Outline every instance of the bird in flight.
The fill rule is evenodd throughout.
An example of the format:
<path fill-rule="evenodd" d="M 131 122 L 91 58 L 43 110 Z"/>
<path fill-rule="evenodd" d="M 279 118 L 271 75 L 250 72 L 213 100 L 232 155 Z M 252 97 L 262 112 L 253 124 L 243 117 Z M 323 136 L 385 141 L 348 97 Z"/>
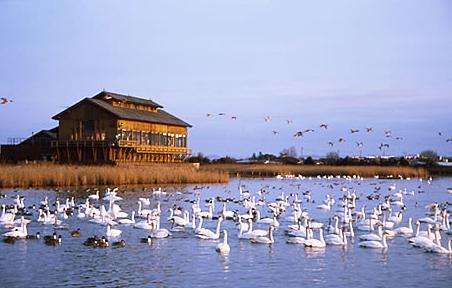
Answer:
<path fill-rule="evenodd" d="M 328 129 L 328 124 L 323 124 L 323 122 L 320 126 L 320 128 Z"/>
<path fill-rule="evenodd" d="M 359 132 L 359 129 L 350 129 L 351 134 L 353 134 Z"/>
<path fill-rule="evenodd" d="M 366 129 L 368 133 L 373 132 L 373 128 L 371 127 L 370 127 L 366 128 Z"/>
<path fill-rule="evenodd" d="M 272 133 L 275 135 L 279 134 L 279 131 L 273 130 L 272 129 Z"/>
<path fill-rule="evenodd" d="M 395 137 L 396 140 L 403 140 L 403 137 L 397 136 L 399 137 Z"/>
<path fill-rule="evenodd" d="M 270 122 L 271 121 L 271 117 L 269 116 L 265 116 L 264 118 L 265 122 Z"/>
<path fill-rule="evenodd" d="M 224 116 L 226 114 L 224 113 L 218 113 L 218 116 Z"/>
<path fill-rule="evenodd" d="M 233 120 L 237 120 L 237 116 L 231 116 L 232 121 Z"/>
<path fill-rule="evenodd" d="M 212 114 L 211 113 L 207 113 L 206 116 L 208 117 L 212 117 Z"/>
<path fill-rule="evenodd" d="M 391 130 L 385 130 L 384 133 L 385 133 L 385 137 L 391 137 L 392 133 Z"/>
<path fill-rule="evenodd" d="M 363 142 L 362 141 L 360 142 L 356 142 L 357 147 L 363 147 Z"/>
<path fill-rule="evenodd" d="M 381 143 L 379 147 L 379 150 L 382 150 L 384 148 L 389 148 L 389 144 L 387 144 Z"/>
<path fill-rule="evenodd" d="M 445 141 L 448 142 L 452 142 L 452 138 L 449 138 Z"/>
<path fill-rule="evenodd" d="M 0 100 L 0 104 L 3 105 L 10 103 L 14 102 L 13 101 L 9 99 L 8 99 L 5 97 L 1 97 Z"/>
<path fill-rule="evenodd" d="M 293 120 L 288 119 L 287 121 L 286 119 L 287 124 L 289 125 L 293 123 Z"/>
<path fill-rule="evenodd" d="M 299 131 L 295 133 L 294 136 L 295 138 L 302 137 L 303 136 L 303 132 L 301 131 Z"/>
<path fill-rule="evenodd" d="M 339 138 L 338 142 L 340 143 L 344 143 L 347 141 L 343 138 Z"/>
<path fill-rule="evenodd" d="M 334 145 L 335 144 L 331 141 L 329 141 L 328 143 L 332 148 Z"/>
<path fill-rule="evenodd" d="M 313 129 L 306 129 L 302 131 L 304 132 L 303 133 L 315 132 L 314 131 Z"/>

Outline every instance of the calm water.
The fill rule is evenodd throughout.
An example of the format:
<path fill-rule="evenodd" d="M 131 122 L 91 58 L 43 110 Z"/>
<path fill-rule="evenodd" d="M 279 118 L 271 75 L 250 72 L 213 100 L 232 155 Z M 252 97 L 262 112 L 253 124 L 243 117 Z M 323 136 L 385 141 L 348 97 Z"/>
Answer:
<path fill-rule="evenodd" d="M 71 238 L 68 231 L 59 231 L 63 236 L 62 246 L 52 247 L 44 245 L 42 241 L 18 241 L 13 245 L 0 243 L 0 287 L 22 287 L 97 286 L 109 287 L 126 286 L 167 287 L 280 287 L 285 284 L 294 287 L 387 287 L 393 285 L 399 287 L 452 287 L 452 258 L 423 252 L 423 250 L 411 247 L 405 238 L 398 237 L 388 241 L 389 248 L 385 251 L 358 248 L 356 241 L 343 248 L 328 246 L 321 252 L 308 251 L 301 245 L 286 244 L 284 228 L 288 223 L 281 220 L 281 227 L 275 231 L 275 244 L 271 246 L 252 244 L 244 240 L 237 240 L 237 229 L 232 221 L 223 221 L 222 229 L 228 229 L 231 252 L 227 257 L 216 254 L 215 249 L 218 242 L 201 240 L 186 232 L 174 232 L 170 238 L 157 240 L 150 246 L 140 243 L 139 238 L 147 236 L 146 231 L 125 226 L 117 226 L 123 231 L 122 235 L 127 244 L 125 248 L 94 249 L 81 245 L 85 239 L 95 233 L 101 235 L 106 228 L 72 216 L 67 221 L 71 230 L 81 227 L 82 238 Z M 370 179 L 362 181 L 328 180 L 287 180 L 265 179 L 242 180 L 249 190 L 256 192 L 260 187 L 268 186 L 267 190 L 272 191 L 266 200 L 275 199 L 283 191 L 287 193 L 311 191 L 316 204 L 303 204 L 315 220 L 327 222 L 329 214 L 315 208 L 328 192 L 338 198 L 342 193 L 339 187 L 346 186 L 354 189 L 362 196 L 357 203 L 358 209 L 365 203 L 369 209 L 379 202 L 370 201 L 363 197 L 373 191 L 375 186 L 381 186 L 382 195 L 395 193 L 388 191 L 388 186 L 395 183 L 397 187 L 416 191 L 415 196 L 407 196 L 404 200 L 408 208 L 404 214 L 403 226 L 409 217 L 424 217 L 426 204 L 436 201 L 451 201 L 452 195 L 447 193 L 447 188 L 452 186 L 452 178 L 435 179 L 430 185 L 418 180 L 378 180 Z M 191 204 L 183 201 L 195 199 L 193 186 L 172 188 L 179 193 L 152 198 L 151 207 L 155 207 L 157 200 L 162 201 L 162 227 L 169 228 L 166 219 L 170 205 L 176 203 L 188 208 Z M 70 193 L 64 192 L 25 190 L 17 191 L 3 190 L 8 197 L 0 200 L 0 204 L 13 202 L 12 197 L 18 194 L 26 196 L 25 204 L 40 203 L 46 194 L 52 202 L 57 195 L 64 200 Z M 219 195 L 238 198 L 238 180 L 233 180 L 227 185 L 212 185 L 198 191 L 203 199 Z M 124 200 L 117 203 L 127 212 L 137 208 L 137 198 L 151 195 L 139 189 L 120 192 Z M 29 234 L 40 231 L 42 235 L 52 234 L 52 228 L 34 222 L 28 225 Z M 214 229 L 217 221 L 205 221 L 204 227 Z M 246 211 L 233 203 L 228 205 L 228 210 Z M 217 203 L 216 210 L 220 212 L 222 205 Z M 261 208 L 263 215 L 267 214 L 266 209 Z M 1 233 L 7 230 L 0 226 Z M 443 246 L 447 243 L 443 235 Z"/>

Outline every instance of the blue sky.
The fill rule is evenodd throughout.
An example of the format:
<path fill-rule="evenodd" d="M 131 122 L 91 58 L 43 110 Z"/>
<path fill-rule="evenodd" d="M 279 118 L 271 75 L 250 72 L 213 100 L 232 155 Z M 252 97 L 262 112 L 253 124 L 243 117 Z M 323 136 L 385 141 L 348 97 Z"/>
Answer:
<path fill-rule="evenodd" d="M 6 143 L 8 137 L 25 137 L 36 131 L 57 125 L 50 118 L 66 107 L 103 89 L 111 91 L 150 98 L 163 105 L 170 112 L 193 124 L 190 134 L 190 145 L 193 151 L 213 155 L 247 156 L 256 151 L 275 153 L 293 145 L 306 154 L 321 155 L 333 150 L 345 155 L 359 153 L 354 142 L 364 141 L 363 154 L 381 153 L 377 147 L 383 142 L 391 145 L 387 154 L 415 153 L 431 147 L 442 154 L 452 155 L 452 142 L 445 141 L 452 136 L 452 1 L 354 1 L 282 1 L 262 0 L 232 1 L 40 1 L 0 0 L 0 96 L 13 99 L 14 103 L 0 106 L 0 142 Z M 311 128 L 316 131 L 297 140 L 292 137 L 295 131 Z M 375 128 L 372 134 L 361 132 L 350 135 L 349 128 L 363 129 L 370 126 Z M 336 142 L 341 136 L 348 142 L 329 147 L 328 141 Z M 225 117 L 206 118 L 206 113 L 226 113 Z M 384 129 L 391 129 L 394 138 L 384 138 Z M 326 132 L 318 128 L 321 123 L 328 123 L 330 127 Z M 263 121 L 266 115 L 273 117 L 270 122 Z M 239 118 L 235 121 L 229 118 L 233 115 Z M 286 119 L 294 120 L 287 126 Z M 394 140 L 398 135 L 404 140 Z"/>

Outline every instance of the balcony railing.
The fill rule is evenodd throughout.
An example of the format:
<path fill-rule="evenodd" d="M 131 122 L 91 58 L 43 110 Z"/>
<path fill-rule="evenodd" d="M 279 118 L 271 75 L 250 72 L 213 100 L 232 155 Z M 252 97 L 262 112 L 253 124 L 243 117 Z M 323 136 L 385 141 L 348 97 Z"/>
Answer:
<path fill-rule="evenodd" d="M 118 140 L 117 142 L 111 141 L 105 141 L 83 140 L 68 140 L 66 141 L 61 140 L 57 141 L 52 141 L 51 144 L 53 148 L 78 147 L 113 147 L 130 148 L 134 148 L 137 153 L 159 153 L 182 154 L 191 154 L 191 149 L 184 147 L 167 146 L 139 144 L 137 141 L 123 140 Z"/>

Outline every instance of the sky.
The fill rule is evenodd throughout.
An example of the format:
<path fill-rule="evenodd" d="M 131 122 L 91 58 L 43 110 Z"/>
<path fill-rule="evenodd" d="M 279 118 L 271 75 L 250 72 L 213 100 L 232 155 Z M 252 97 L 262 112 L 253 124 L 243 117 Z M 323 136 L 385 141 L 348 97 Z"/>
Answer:
<path fill-rule="evenodd" d="M 433 149 L 444 155 L 452 155 L 452 143 L 445 140 L 452 137 L 452 0 L 376 1 L 357 0 L 311 1 L 236 0 L 172 1 L 68 1 L 64 0 L 42 1 L 0 0 L 0 97 L 7 97 L 15 102 L 0 106 L 0 143 L 6 143 L 10 137 L 29 137 L 33 132 L 57 126 L 51 117 L 83 98 L 92 96 L 103 90 L 148 98 L 164 106 L 166 110 L 193 125 L 189 133 L 189 145 L 194 153 L 201 152 L 210 156 L 246 157 L 255 152 L 278 153 L 284 148 L 295 146 L 299 154 L 321 156 L 333 150 L 343 155 L 381 155 L 380 143 L 389 144 L 386 155 L 414 154 L 426 149 Z M 299 138 L 293 138 L 295 131 L 315 129 Z M 321 123 L 329 124 L 328 131 L 318 127 Z M 373 127 L 375 132 L 365 133 L 365 127 Z M 391 130 L 392 137 L 385 137 L 384 130 Z M 357 148 L 356 142 L 363 142 L 363 148 Z M 361 130 L 351 135 L 350 128 Z M 338 138 L 344 138 L 346 143 L 338 143 Z M 272 121 L 263 121 L 269 115 Z"/>

